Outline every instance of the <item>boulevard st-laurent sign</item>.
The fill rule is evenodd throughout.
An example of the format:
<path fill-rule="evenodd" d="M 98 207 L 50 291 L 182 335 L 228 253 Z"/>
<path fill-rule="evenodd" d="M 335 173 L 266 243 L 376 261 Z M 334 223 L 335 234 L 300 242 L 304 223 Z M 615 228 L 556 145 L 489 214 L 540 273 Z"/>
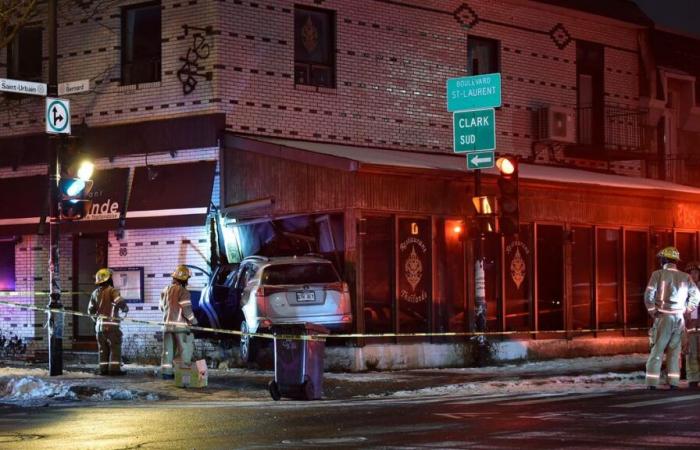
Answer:
<path fill-rule="evenodd" d="M 0 78 L 0 91 L 21 94 L 25 94 L 43 96 L 47 96 L 47 85 L 43 83 L 39 83 L 19 80 Z"/>
<path fill-rule="evenodd" d="M 453 120 L 454 140 L 453 149 L 455 153 L 462 153 L 476 151 L 494 150 L 496 146 L 495 131 L 495 110 L 492 108 L 488 109 L 469 111 L 461 111 L 453 113 Z"/>
<path fill-rule="evenodd" d="M 448 79 L 447 82 L 447 108 L 450 112 L 474 109 L 491 108 L 501 107 L 501 73 L 488 74 Z"/>

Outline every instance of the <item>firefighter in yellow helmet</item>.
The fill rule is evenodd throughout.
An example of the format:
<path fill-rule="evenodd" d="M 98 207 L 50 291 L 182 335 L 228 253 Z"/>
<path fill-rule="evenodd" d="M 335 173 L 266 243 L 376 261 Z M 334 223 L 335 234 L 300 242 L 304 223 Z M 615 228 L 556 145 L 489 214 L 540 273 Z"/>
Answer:
<path fill-rule="evenodd" d="M 122 375 L 126 374 L 121 369 L 121 354 L 122 334 L 119 324 L 119 312 L 128 313 L 128 307 L 118 290 L 114 288 L 111 269 L 103 268 L 95 274 L 95 283 L 98 287 L 92 293 L 88 307 L 88 314 L 99 316 L 95 319 L 99 356 L 99 374 L 104 375 Z"/>
<path fill-rule="evenodd" d="M 189 269 L 183 265 L 179 265 L 172 274 L 172 283 L 163 289 L 160 300 L 160 308 L 163 313 L 163 349 L 161 361 L 161 374 L 163 379 L 174 379 L 173 364 L 179 364 L 184 367 L 189 367 L 194 349 L 194 339 L 188 327 L 198 324 L 192 310 L 190 293 L 186 288 L 188 280 L 191 276 Z"/>
<path fill-rule="evenodd" d="M 677 269 L 676 264 L 680 259 L 679 251 L 673 247 L 666 247 L 657 254 L 661 268 L 652 273 L 644 295 L 645 305 L 654 322 L 651 332 L 652 347 L 646 365 L 646 384 L 649 389 L 656 389 L 660 380 L 660 372 L 663 361 L 664 354 L 666 354 L 666 360 L 668 380 L 671 389 L 677 388 L 680 380 L 680 363 L 681 341 L 684 330 L 684 313 L 695 310 L 700 302 L 700 292 L 691 278 L 688 274 Z"/>
<path fill-rule="evenodd" d="M 686 357 L 686 374 L 690 388 L 697 389 L 700 378 L 700 331 L 698 328 L 700 325 L 698 318 L 698 309 L 688 313 L 685 318 L 686 324 L 686 338 L 687 342 Z M 692 261 L 686 265 L 685 270 L 696 284 L 700 281 L 700 261 Z"/>

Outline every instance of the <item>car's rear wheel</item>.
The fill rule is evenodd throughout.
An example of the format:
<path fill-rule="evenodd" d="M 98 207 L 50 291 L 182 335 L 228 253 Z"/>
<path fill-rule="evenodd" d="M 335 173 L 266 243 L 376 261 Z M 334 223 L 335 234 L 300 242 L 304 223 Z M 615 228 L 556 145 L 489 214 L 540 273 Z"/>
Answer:
<path fill-rule="evenodd" d="M 281 393 L 278 385 L 274 380 L 269 382 L 268 387 L 270 393 L 273 400 L 277 401 L 281 399 Z"/>
<path fill-rule="evenodd" d="M 246 364 L 254 362 L 255 358 L 255 345 L 256 343 L 253 337 L 247 334 L 249 330 L 248 326 L 245 320 L 241 322 L 240 329 L 241 333 L 239 350 L 240 348 L 240 356 L 242 363 Z"/>

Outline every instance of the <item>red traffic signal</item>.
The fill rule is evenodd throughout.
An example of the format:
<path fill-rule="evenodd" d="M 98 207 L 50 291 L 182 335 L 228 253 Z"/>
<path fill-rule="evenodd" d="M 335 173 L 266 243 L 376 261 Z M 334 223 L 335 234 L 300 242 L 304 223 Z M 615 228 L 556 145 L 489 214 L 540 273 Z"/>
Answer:
<path fill-rule="evenodd" d="M 499 214 L 499 219 L 500 231 L 505 235 L 513 235 L 518 233 L 519 229 L 519 204 L 518 181 L 518 162 L 516 157 L 508 156 L 498 158 L 496 165 L 500 174 L 498 181 L 498 186 L 500 191 Z"/>

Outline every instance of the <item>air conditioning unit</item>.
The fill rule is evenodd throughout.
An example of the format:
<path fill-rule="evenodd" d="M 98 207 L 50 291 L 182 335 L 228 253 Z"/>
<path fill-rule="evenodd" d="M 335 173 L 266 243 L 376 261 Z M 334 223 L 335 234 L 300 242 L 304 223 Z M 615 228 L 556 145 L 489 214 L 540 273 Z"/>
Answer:
<path fill-rule="evenodd" d="M 539 138 L 543 141 L 547 141 L 569 143 L 576 143 L 576 129 L 575 110 L 572 108 L 557 106 L 548 106 L 539 110 Z"/>

